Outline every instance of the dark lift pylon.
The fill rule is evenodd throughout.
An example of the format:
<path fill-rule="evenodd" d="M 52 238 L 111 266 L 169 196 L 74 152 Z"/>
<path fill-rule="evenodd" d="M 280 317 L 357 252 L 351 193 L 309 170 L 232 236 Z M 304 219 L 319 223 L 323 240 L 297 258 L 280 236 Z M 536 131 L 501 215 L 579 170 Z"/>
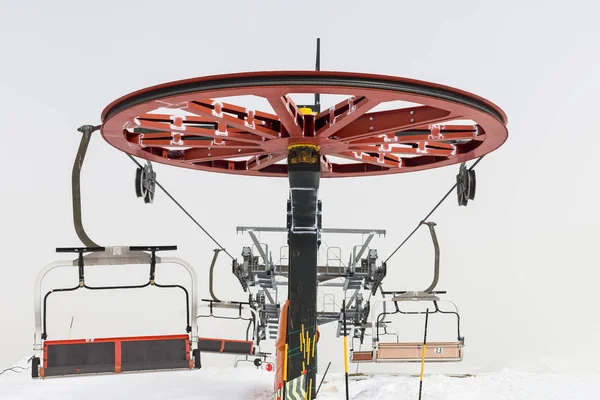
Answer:
<path fill-rule="evenodd" d="M 317 324 L 317 258 L 320 239 L 320 227 L 318 191 L 320 178 L 320 159 L 318 146 L 304 145 L 290 146 L 288 158 L 288 171 L 290 187 L 290 207 L 288 218 L 289 266 L 288 292 L 289 306 L 287 325 L 287 341 L 288 346 L 287 377 L 291 381 L 305 374 L 305 385 L 311 386 L 310 381 L 314 382 L 317 368 L 316 356 Z M 313 399 L 315 388 L 314 384 L 311 389 Z"/>

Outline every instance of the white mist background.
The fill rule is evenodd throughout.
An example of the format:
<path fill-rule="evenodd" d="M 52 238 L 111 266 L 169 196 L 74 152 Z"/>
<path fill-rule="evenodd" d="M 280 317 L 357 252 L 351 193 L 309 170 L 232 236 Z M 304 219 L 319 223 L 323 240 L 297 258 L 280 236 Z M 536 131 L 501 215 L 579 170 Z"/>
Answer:
<path fill-rule="evenodd" d="M 315 37 L 321 37 L 322 69 L 395 75 L 441 83 L 479 94 L 504 108 L 509 120 L 509 140 L 477 166 L 477 197 L 467 208 L 457 206 L 454 194 L 431 219 L 437 223 L 442 257 L 442 274 L 438 288 L 447 290 L 461 311 L 467 356 L 462 364 L 427 367 L 432 371 L 477 373 L 507 368 L 553 372 L 599 371 L 600 348 L 592 343 L 600 332 L 600 320 L 596 314 L 598 269 L 597 240 L 600 223 L 597 150 L 600 145 L 596 120 L 600 82 L 600 29 L 595 18 L 600 6 L 590 1 L 475 2 L 309 1 L 298 2 L 257 1 L 201 2 L 186 1 L 104 2 L 95 4 L 72 1 L 0 2 L 0 114 L 3 148 L 0 158 L 0 273 L 0 368 L 33 352 L 33 282 L 43 265 L 66 257 L 54 252 L 55 247 L 80 245 L 72 225 L 70 174 L 81 135 L 75 129 L 84 124 L 99 124 L 101 109 L 118 97 L 146 86 L 189 77 L 242 71 L 314 69 Z M 208 268 L 215 245 L 159 190 L 152 206 L 134 197 L 134 166 L 127 156 L 107 144 L 97 131 L 92 139 L 82 172 L 83 219 L 90 237 L 102 245 L 178 244 L 179 251 L 164 255 L 182 257 L 194 265 L 200 281 L 199 298 L 208 297 Z M 411 174 L 359 179 L 322 180 L 320 194 L 323 203 L 325 227 L 387 229 L 387 238 L 372 242 L 384 260 L 453 183 L 458 166 Z M 253 178 L 198 172 L 154 164 L 160 182 L 237 258 L 249 238 L 234 232 L 237 225 L 285 226 L 286 179 Z M 185 325 L 182 294 L 154 289 L 105 293 L 85 291 L 51 296 L 48 329 L 52 338 L 65 338 L 74 315 L 73 337 L 90 337 L 181 333 Z M 433 257 L 429 235 L 424 228 L 389 262 L 386 289 L 419 289 L 429 284 Z M 145 282 L 148 268 L 108 268 L 106 273 L 88 268 L 89 284 Z M 342 347 L 333 325 L 322 327 L 320 366 L 331 360 L 335 371 L 343 368 Z M 222 254 L 217 266 L 218 297 L 241 300 L 247 299 L 230 270 L 230 261 Z M 245 323 L 201 324 L 200 335 L 239 338 L 245 333 Z M 75 269 L 50 275 L 44 288 L 73 285 L 77 280 Z M 186 274 L 166 266 L 158 269 L 157 279 L 173 283 Z M 361 371 L 416 371 L 415 366 L 361 366 Z M 329 246 L 344 245 L 344 262 L 355 240 L 325 237 Z M 233 365 L 231 356 L 204 356 L 204 365 Z M 264 236 L 276 256 L 286 237 Z M 455 338 L 452 320 L 440 326 L 447 340 Z M 419 333 L 423 320 L 416 317 L 408 328 Z"/>

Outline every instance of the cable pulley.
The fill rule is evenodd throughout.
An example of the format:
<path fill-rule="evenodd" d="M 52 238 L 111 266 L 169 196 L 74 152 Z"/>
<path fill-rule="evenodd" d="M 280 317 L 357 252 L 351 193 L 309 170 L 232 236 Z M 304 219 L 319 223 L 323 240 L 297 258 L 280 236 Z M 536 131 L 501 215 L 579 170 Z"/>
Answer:
<path fill-rule="evenodd" d="M 456 183 L 457 197 L 459 206 L 467 206 L 469 200 L 474 200 L 475 196 L 476 188 L 476 177 L 474 169 L 467 169 L 466 163 L 462 163 L 459 168 L 459 172 L 456 177 Z"/>
<path fill-rule="evenodd" d="M 135 186 L 136 194 L 138 198 L 143 198 L 146 204 L 153 203 L 156 181 L 156 174 L 153 170 L 151 162 L 147 161 L 146 165 L 143 167 L 138 167 L 136 171 Z"/>

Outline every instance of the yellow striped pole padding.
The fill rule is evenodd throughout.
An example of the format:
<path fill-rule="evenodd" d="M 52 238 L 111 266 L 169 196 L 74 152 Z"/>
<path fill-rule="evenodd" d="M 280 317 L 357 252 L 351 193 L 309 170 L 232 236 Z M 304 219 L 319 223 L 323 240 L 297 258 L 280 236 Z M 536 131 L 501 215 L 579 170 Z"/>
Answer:
<path fill-rule="evenodd" d="M 305 400 L 306 393 L 305 382 L 305 375 L 302 375 L 297 378 L 291 381 L 286 384 L 286 400 Z"/>
<path fill-rule="evenodd" d="M 420 380 L 422 381 L 423 379 L 425 362 L 426 344 L 424 344 L 422 350 L 422 356 L 421 367 Z"/>
<path fill-rule="evenodd" d="M 287 370 L 288 352 L 288 345 L 286 342 L 284 350 L 285 351 L 284 355 L 283 370 L 283 381 L 286 382 L 287 380 Z"/>
<path fill-rule="evenodd" d="M 308 344 L 309 338 L 309 334 L 308 330 L 305 331 L 306 335 L 304 339 L 304 345 L 305 343 L 304 350 L 304 358 L 307 359 L 308 351 L 309 342 Z"/>
<path fill-rule="evenodd" d="M 309 333 L 307 329 L 306 334 L 306 338 L 305 343 L 309 342 Z"/>
<path fill-rule="evenodd" d="M 344 336 L 343 341 L 344 339 L 344 362 L 345 372 L 347 375 L 348 371 L 348 351 L 347 336 Z"/>

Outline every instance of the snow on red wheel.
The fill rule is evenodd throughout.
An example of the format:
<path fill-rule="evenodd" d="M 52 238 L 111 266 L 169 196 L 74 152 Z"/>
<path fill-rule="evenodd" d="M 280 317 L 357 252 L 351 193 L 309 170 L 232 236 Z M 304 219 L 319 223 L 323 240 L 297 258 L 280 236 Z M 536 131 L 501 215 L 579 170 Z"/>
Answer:
<path fill-rule="evenodd" d="M 111 103 L 102 113 L 102 135 L 113 146 L 129 154 L 160 163 L 201 170 L 243 175 L 287 177 L 288 148 L 293 145 L 306 144 L 318 146 L 321 165 L 321 174 L 323 178 L 390 174 L 417 171 L 465 162 L 495 150 L 507 140 L 506 115 L 496 105 L 478 96 L 446 86 L 398 77 L 341 72 L 304 71 L 300 72 L 260 72 L 202 77 L 155 86 L 129 94 Z M 320 112 L 297 106 L 293 97 L 316 93 L 341 97 L 341 101 Z M 266 110 L 250 109 L 235 102 L 250 94 L 266 105 Z M 388 106 L 402 102 L 403 107 L 392 109 Z"/>

